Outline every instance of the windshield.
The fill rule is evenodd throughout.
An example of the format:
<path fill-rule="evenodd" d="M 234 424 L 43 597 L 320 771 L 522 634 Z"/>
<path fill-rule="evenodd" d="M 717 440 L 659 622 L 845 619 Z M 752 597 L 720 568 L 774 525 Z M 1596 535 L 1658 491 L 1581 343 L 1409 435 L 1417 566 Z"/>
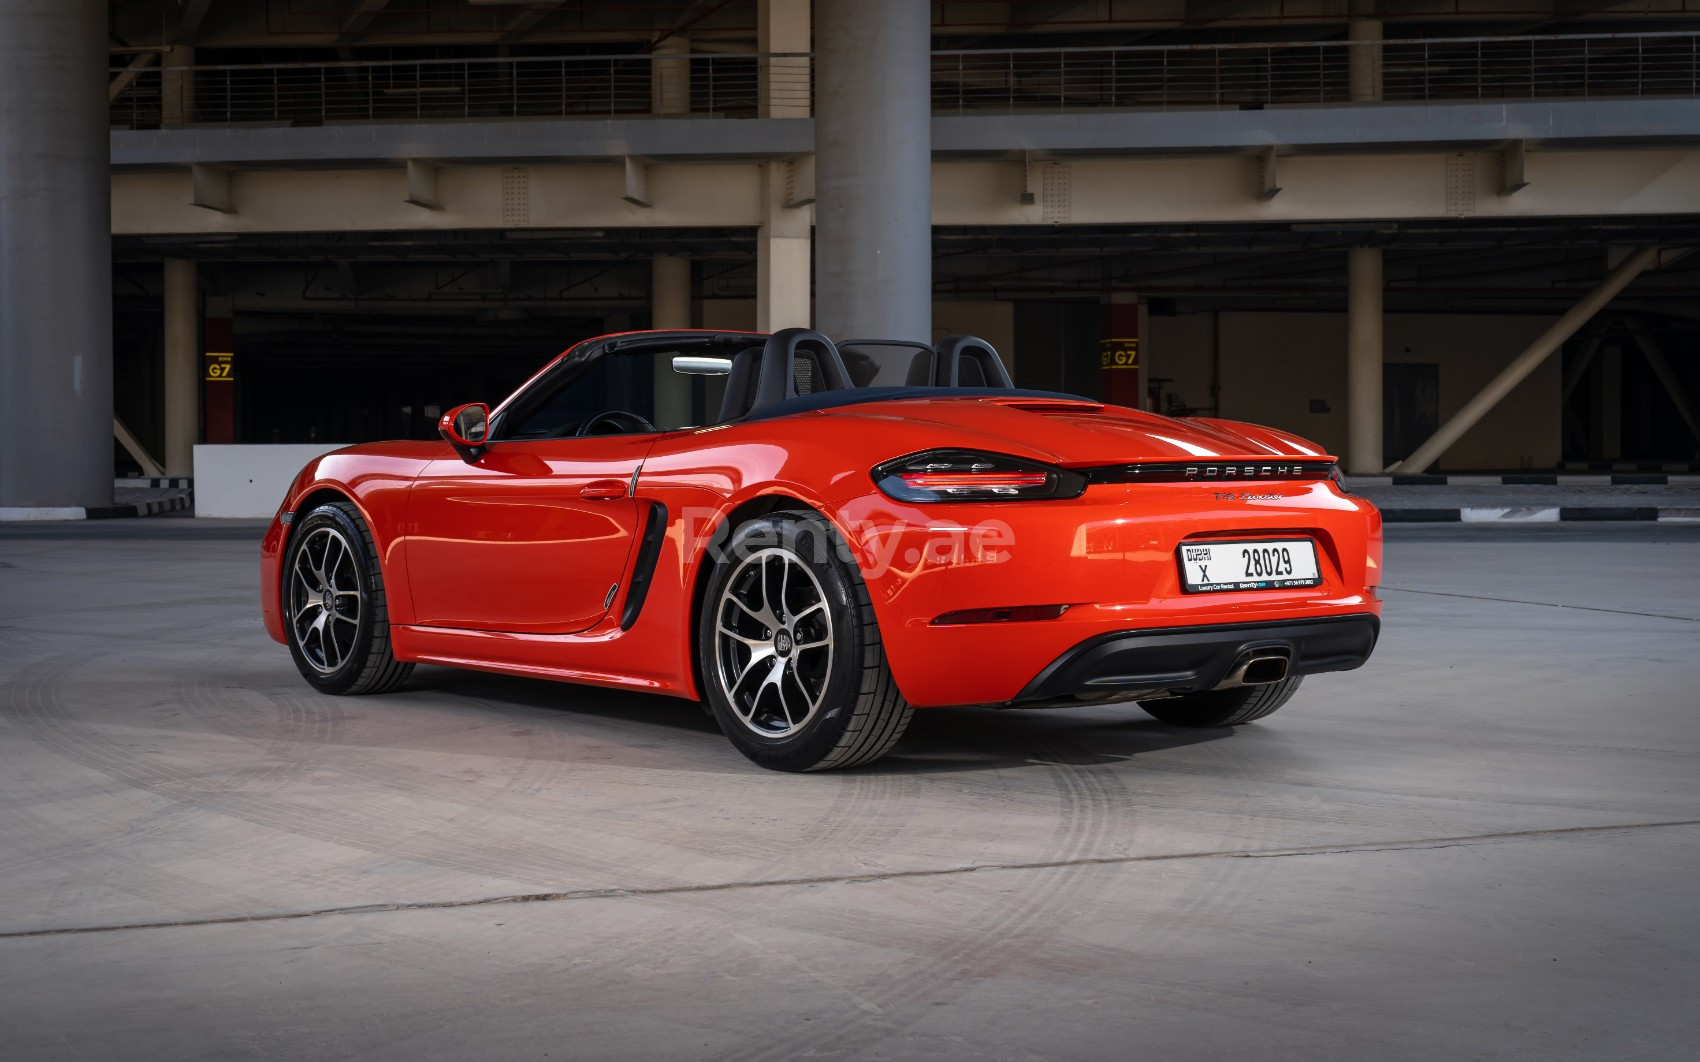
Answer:
<path fill-rule="evenodd" d="M 492 440 L 543 440 L 587 435 L 659 432 L 736 420 L 768 408 L 787 408 L 800 401 L 818 408 L 822 395 L 833 393 L 825 405 L 865 399 L 848 393 L 944 387 L 969 389 L 1012 386 L 994 351 L 982 341 L 963 336 L 948 337 L 936 348 L 915 340 L 851 339 L 834 345 L 818 333 L 788 332 L 791 354 L 776 349 L 765 334 L 697 331 L 633 333 L 603 337 L 580 345 L 513 396 L 494 416 Z M 763 360 L 774 356 L 795 358 L 783 387 L 764 382 Z M 681 355 L 723 366 L 723 372 L 707 375 L 677 370 L 672 359 Z"/>
<path fill-rule="evenodd" d="M 578 435 L 672 430 L 714 422 L 726 378 L 682 374 L 673 370 L 672 359 L 679 354 L 730 358 L 743 349 L 759 348 L 764 336 L 733 333 L 678 333 L 611 337 L 576 347 L 562 360 L 517 392 L 497 413 L 491 439 L 526 440 L 563 438 Z"/>

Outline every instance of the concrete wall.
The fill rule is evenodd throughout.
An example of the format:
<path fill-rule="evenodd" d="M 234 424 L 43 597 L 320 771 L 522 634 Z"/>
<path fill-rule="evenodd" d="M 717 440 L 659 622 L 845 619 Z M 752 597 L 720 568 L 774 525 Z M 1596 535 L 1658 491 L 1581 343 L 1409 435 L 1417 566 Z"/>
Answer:
<path fill-rule="evenodd" d="M 756 299 L 703 299 L 698 303 L 699 327 L 712 330 L 747 331 L 756 331 Z"/>
<path fill-rule="evenodd" d="M 1148 386 L 1154 378 L 1168 378 L 1163 387 L 1165 396 L 1163 407 L 1154 411 L 1165 414 L 1169 412 L 1168 396 L 1174 396 L 1198 416 L 1215 415 L 1211 388 L 1213 379 L 1212 356 L 1215 332 L 1222 314 L 1201 313 L 1175 317 L 1148 316 L 1141 350 L 1143 383 Z M 1340 363 L 1343 372 L 1344 349 L 1342 332 Z"/>
<path fill-rule="evenodd" d="M 1690 144 L 1700 102 L 1689 98 L 1378 105 L 1369 121 L 1360 105 L 1237 111 L 1104 111 L 1089 114 L 940 117 L 933 141 L 932 223 L 941 226 L 1252 223 L 1453 217 L 1592 217 L 1691 213 L 1700 176 L 1700 149 Z M 808 154 L 808 121 L 785 120 L 783 130 L 758 120 L 677 120 L 338 124 L 319 127 L 113 131 L 110 217 L 114 234 L 453 230 L 543 227 L 756 227 L 762 223 L 760 161 Z M 1542 148 L 1526 156 L 1527 187 L 1515 195 L 1500 196 L 1500 153 L 1429 147 L 1430 134 L 1452 142 L 1505 142 L 1539 135 Z M 190 163 L 231 165 L 228 212 L 194 206 Z M 1270 143 L 1321 146 L 1329 143 L 1347 150 L 1284 155 L 1279 162 L 1280 195 L 1262 200 L 1260 167 L 1248 153 Z M 437 210 L 409 205 L 402 158 L 438 159 Z M 1026 178 L 1020 161 L 1006 158 L 1012 148 L 1112 153 L 1044 164 L 1044 176 Z M 627 202 L 622 155 L 649 157 L 646 208 Z M 1203 135 L 1173 139 L 1173 154 L 1163 158 L 1161 125 Z M 1026 179 L 1045 182 L 1054 194 L 1022 202 Z M 1609 135 L 1625 146 L 1562 145 Z M 510 180 L 528 189 L 523 202 L 503 194 Z M 738 161 L 712 160 L 723 150 L 746 156 Z M 545 151 L 556 161 L 528 162 Z"/>
<path fill-rule="evenodd" d="M 1221 415 L 1225 417 L 1268 424 L 1304 435 L 1339 453 L 1346 443 L 1345 372 L 1345 319 L 1343 314 L 1256 312 L 1220 314 Z M 1552 318 L 1528 316 L 1388 314 L 1384 325 L 1387 362 L 1431 362 L 1439 365 L 1439 416 L 1444 422 L 1549 324 Z M 1561 364 L 1554 355 L 1441 458 L 1439 467 L 1447 469 L 1553 468 L 1561 462 Z M 1174 378 L 1167 386 L 1191 406 L 1210 405 L 1211 317 L 1152 318 L 1145 353 L 1149 374 Z M 1327 412 L 1312 412 L 1312 400 L 1321 400 Z"/>
<path fill-rule="evenodd" d="M 954 301 L 933 303 L 933 342 L 954 334 L 973 335 L 989 342 L 998 353 L 1012 379 L 1015 373 L 1016 355 L 1014 336 L 1014 304 L 1009 302 L 985 301 Z"/>
<path fill-rule="evenodd" d="M 242 445 L 195 445 L 194 450 L 195 512 L 197 517 L 270 517 L 276 513 L 293 478 L 307 462 L 344 444 L 310 444 Z"/>

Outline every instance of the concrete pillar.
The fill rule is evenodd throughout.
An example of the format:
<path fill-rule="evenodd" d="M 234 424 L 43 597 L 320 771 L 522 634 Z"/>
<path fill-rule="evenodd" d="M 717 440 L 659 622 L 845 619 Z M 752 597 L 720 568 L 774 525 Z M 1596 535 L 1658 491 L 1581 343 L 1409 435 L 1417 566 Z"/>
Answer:
<path fill-rule="evenodd" d="M 652 112 L 659 115 L 682 115 L 690 112 L 690 42 L 688 38 L 676 35 L 657 42 L 652 49 L 651 74 Z"/>
<path fill-rule="evenodd" d="M 670 330 L 691 328 L 691 273 L 689 257 L 657 256 L 652 261 L 652 328 Z M 692 409 L 690 379 L 672 369 L 672 353 L 655 355 L 654 423 L 665 430 L 692 423 Z"/>
<path fill-rule="evenodd" d="M 0 0 L 0 508 L 71 508 L 111 504 L 114 470 L 107 64 L 107 6 L 104 0 Z"/>
<path fill-rule="evenodd" d="M 164 262 L 164 452 L 162 456 L 166 476 L 193 476 L 193 446 L 200 440 L 200 398 L 202 362 L 196 264 L 192 260 L 168 259 Z"/>
<path fill-rule="evenodd" d="M 816 11 L 816 152 L 817 327 L 833 337 L 867 336 L 931 340 L 930 5 L 909 0 L 818 0 Z"/>
<path fill-rule="evenodd" d="M 1352 18 L 1348 22 L 1349 56 L 1349 89 L 1351 102 L 1379 102 L 1383 95 L 1383 71 L 1382 56 L 1383 23 L 1379 18 L 1372 17 L 1376 9 L 1375 0 L 1352 0 Z"/>
<path fill-rule="evenodd" d="M 758 331 L 770 332 L 789 327 L 809 327 L 811 320 L 811 210 L 809 206 L 786 206 L 790 162 L 763 163 L 762 193 L 763 222 L 757 232 L 757 290 L 756 327 Z"/>
<path fill-rule="evenodd" d="M 761 60 L 759 75 L 759 116 L 776 118 L 807 117 L 811 114 L 810 93 L 810 60 L 800 53 L 809 53 L 812 46 L 810 0 L 758 0 L 758 52 L 765 56 L 781 53 L 781 57 Z"/>
<path fill-rule="evenodd" d="M 1359 247 L 1349 250 L 1347 277 L 1347 406 L 1348 436 L 1345 467 L 1350 474 L 1380 474 L 1383 470 L 1383 251 L 1374 247 Z"/>
<path fill-rule="evenodd" d="M 652 261 L 652 328 L 665 330 L 687 329 L 691 328 L 691 283 L 690 258 L 682 256 L 656 256 Z"/>
<path fill-rule="evenodd" d="M 172 45 L 161 58 L 161 126 L 167 128 L 178 128 L 192 123 L 195 119 L 195 74 L 193 70 L 183 68 L 192 67 L 195 61 L 195 48 L 187 45 Z"/>

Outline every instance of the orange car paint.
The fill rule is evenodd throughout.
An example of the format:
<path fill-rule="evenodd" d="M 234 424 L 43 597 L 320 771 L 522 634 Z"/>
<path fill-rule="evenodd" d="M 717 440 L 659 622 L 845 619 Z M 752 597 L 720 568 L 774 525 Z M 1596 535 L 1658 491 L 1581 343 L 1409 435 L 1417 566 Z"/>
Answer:
<path fill-rule="evenodd" d="M 929 397 L 879 402 L 659 434 L 494 443 L 476 467 L 465 464 L 445 442 L 397 442 L 353 446 L 310 462 L 292 485 L 280 511 L 299 512 L 317 496 L 341 495 L 359 507 L 377 541 L 397 658 L 697 697 L 693 647 L 697 590 L 711 532 L 740 507 L 774 495 L 810 507 L 833 521 L 866 581 L 895 680 L 916 706 L 1007 702 L 1063 651 L 1091 637 L 1117 631 L 1380 613 L 1381 520 L 1374 506 L 1322 479 L 1093 485 L 1071 500 L 910 505 L 875 490 L 869 471 L 894 457 L 938 447 L 974 448 L 1077 467 L 1141 461 L 1328 459 L 1316 446 L 1285 432 L 1222 421 L 1169 419 L 1121 407 L 1031 398 Z M 1297 536 L 1316 540 L 1324 584 L 1307 589 L 1188 594 L 1180 589 L 1175 550 L 1188 538 Z M 619 622 L 644 510 L 658 501 L 670 514 L 653 581 L 636 624 L 623 632 Z M 279 579 L 288 528 L 275 518 L 262 547 L 262 603 L 267 631 L 284 642 Z M 944 612 L 1056 603 L 1071 606 L 1059 619 L 952 626 L 933 623 Z M 587 483 L 634 475 L 636 492 L 620 499 L 584 500 L 578 493 Z M 602 598 L 615 582 L 620 588 L 607 609 Z"/>

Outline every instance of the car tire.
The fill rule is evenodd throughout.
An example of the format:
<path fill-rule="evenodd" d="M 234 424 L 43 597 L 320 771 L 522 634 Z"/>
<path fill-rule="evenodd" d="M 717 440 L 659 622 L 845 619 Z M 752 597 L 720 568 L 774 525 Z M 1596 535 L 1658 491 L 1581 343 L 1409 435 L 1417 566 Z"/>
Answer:
<path fill-rule="evenodd" d="M 756 765 L 794 773 L 865 765 L 885 755 L 902 735 L 914 711 L 900 693 L 891 674 L 865 584 L 830 523 L 812 512 L 781 511 L 738 525 L 717 551 L 699 618 L 698 653 L 704 701 L 733 745 Z"/>
<path fill-rule="evenodd" d="M 1277 682 L 1204 692 L 1139 702 L 1141 708 L 1162 722 L 1183 727 L 1230 727 L 1252 722 L 1269 715 L 1286 703 L 1298 689 L 1303 676 L 1294 675 Z"/>
<path fill-rule="evenodd" d="M 311 686 L 326 694 L 364 694 L 388 692 L 400 685 L 410 675 L 414 664 L 396 660 L 393 655 L 383 577 L 374 541 L 358 510 L 348 501 L 334 501 L 316 506 L 294 525 L 282 568 L 281 605 L 290 651 L 299 671 Z"/>

